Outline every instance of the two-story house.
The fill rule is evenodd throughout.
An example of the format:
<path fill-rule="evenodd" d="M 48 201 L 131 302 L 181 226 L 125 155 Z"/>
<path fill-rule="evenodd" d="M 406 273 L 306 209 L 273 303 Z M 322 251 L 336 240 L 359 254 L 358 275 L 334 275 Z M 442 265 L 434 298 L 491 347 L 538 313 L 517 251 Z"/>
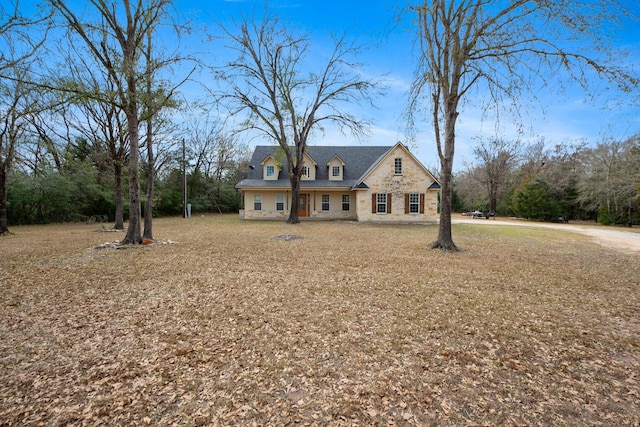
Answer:
<path fill-rule="evenodd" d="M 393 146 L 308 146 L 304 158 L 298 212 L 301 219 L 344 219 L 371 222 L 421 222 L 437 220 L 438 196 L 440 185 L 433 176 L 401 142 Z M 290 211 L 291 191 L 285 157 L 279 146 L 257 146 L 252 156 L 247 176 L 237 186 L 244 196 L 244 209 L 240 214 L 243 219 L 286 219 Z"/>

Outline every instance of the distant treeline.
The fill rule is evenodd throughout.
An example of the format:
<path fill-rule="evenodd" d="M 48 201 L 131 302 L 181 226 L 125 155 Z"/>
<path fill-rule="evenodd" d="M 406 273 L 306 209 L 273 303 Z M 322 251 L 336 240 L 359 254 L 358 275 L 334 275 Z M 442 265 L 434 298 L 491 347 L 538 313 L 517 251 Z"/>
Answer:
<path fill-rule="evenodd" d="M 43 152 L 37 162 L 22 162 L 10 174 L 7 179 L 8 225 L 41 224 L 60 222 L 114 222 L 116 213 L 115 177 L 110 164 L 112 160 L 85 139 L 77 139 L 57 153 L 58 162 L 53 162 L 50 153 Z M 191 205 L 193 214 L 208 212 L 236 212 L 240 209 L 241 197 L 235 186 L 238 181 L 238 175 L 243 163 L 243 151 L 227 145 L 235 154 L 218 163 L 221 168 L 206 168 L 194 161 L 193 146 L 188 151 L 186 181 L 187 203 Z M 183 186 L 184 178 L 180 151 L 178 143 L 178 149 L 168 153 L 168 157 L 157 175 L 152 212 L 155 217 L 183 214 Z M 128 211 L 128 183 L 125 171 L 122 177 L 121 189 L 124 195 L 122 202 L 124 206 L 123 216 L 126 222 Z M 197 153 L 200 159 L 215 155 L 215 144 L 210 144 L 211 153 Z M 146 186 L 146 175 L 142 173 L 142 186 Z"/>
<path fill-rule="evenodd" d="M 558 144 L 551 148 L 543 141 L 527 145 L 516 142 L 492 141 L 478 144 L 474 152 L 476 161 L 465 170 L 455 175 L 454 200 L 454 210 L 461 212 L 478 210 L 491 211 L 504 216 L 515 216 L 535 220 L 556 222 L 560 220 L 594 220 L 606 225 L 619 224 L 630 226 L 640 224 L 640 135 L 623 140 L 603 140 L 594 147 L 583 144 Z"/>

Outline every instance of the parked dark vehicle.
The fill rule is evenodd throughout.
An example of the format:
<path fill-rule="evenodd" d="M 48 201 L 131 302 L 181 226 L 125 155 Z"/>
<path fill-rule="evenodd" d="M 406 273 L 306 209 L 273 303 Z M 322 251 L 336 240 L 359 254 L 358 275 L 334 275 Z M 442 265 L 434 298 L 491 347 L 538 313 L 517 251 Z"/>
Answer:
<path fill-rule="evenodd" d="M 485 214 L 485 218 L 488 219 L 492 218 L 495 219 L 495 212 L 488 212 Z"/>

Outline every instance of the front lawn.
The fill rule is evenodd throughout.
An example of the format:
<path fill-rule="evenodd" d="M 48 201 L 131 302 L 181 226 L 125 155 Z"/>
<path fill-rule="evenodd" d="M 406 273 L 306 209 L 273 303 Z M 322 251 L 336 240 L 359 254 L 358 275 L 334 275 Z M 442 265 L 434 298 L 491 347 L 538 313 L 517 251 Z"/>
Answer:
<path fill-rule="evenodd" d="M 233 215 L 159 219 L 153 222 L 157 240 L 177 242 L 130 249 L 94 249 L 98 244 L 123 238 L 123 234 L 95 232 L 97 225 L 56 225 L 12 228 L 13 235 L 0 238 L 0 425 L 277 425 L 636 425 L 640 424 L 640 256 L 598 246 L 586 236 L 557 230 L 462 224 L 454 226 L 454 240 L 465 252 L 449 254 L 427 248 L 437 235 L 437 225 L 372 225 L 343 222 L 305 222 L 295 226 L 280 222 L 242 222 Z M 300 239 L 272 239 L 278 236 L 296 236 Z"/>

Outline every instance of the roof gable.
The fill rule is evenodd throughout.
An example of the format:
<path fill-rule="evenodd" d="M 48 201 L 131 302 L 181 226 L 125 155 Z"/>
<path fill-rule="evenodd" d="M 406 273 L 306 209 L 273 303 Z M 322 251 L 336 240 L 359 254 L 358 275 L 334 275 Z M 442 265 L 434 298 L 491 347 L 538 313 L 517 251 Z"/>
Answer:
<path fill-rule="evenodd" d="M 327 166 L 328 166 L 336 160 L 340 165 L 345 166 L 346 164 L 340 157 L 340 156 L 336 154 L 327 162 Z"/>
<path fill-rule="evenodd" d="M 367 177 L 372 171 L 398 148 L 402 149 L 422 170 L 432 178 L 434 182 L 438 182 L 437 181 L 433 174 L 415 157 L 405 145 L 398 141 L 395 146 L 391 147 L 382 155 L 366 170 L 362 176 L 358 181 L 361 182 L 365 181 Z"/>
<path fill-rule="evenodd" d="M 318 164 L 312 155 L 311 156 L 307 149 L 302 157 L 305 159 L 305 163 L 304 161 L 305 164 L 307 159 L 308 160 L 310 164 L 306 166 L 317 166 Z"/>
<path fill-rule="evenodd" d="M 273 155 L 269 154 L 260 162 L 260 165 L 264 165 L 270 160 L 271 160 L 275 163 L 277 163 Z"/>

